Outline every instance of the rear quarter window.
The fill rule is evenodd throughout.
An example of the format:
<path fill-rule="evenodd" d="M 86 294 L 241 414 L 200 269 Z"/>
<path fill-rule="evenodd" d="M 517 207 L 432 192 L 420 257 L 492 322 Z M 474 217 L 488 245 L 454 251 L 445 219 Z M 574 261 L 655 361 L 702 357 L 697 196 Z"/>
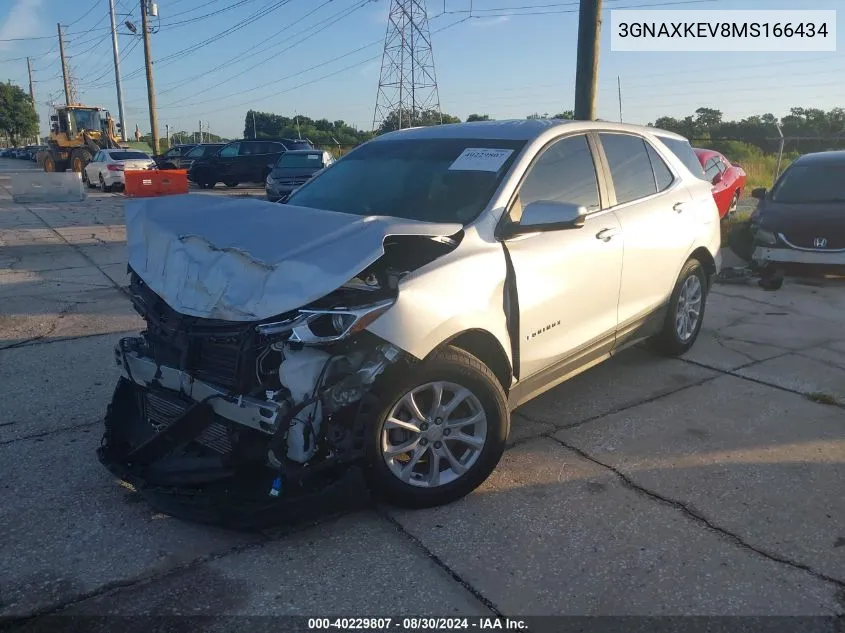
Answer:
<path fill-rule="evenodd" d="M 658 139 L 681 161 L 693 175 L 703 180 L 707 180 L 704 171 L 699 160 L 690 144 L 688 140 L 671 138 L 658 135 Z"/>

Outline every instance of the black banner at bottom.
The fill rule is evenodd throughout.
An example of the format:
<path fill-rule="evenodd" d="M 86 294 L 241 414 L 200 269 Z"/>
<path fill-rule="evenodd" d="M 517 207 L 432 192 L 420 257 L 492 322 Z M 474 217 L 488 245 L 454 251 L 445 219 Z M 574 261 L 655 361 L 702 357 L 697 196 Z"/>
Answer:
<path fill-rule="evenodd" d="M 320 616 L 310 617 L 286 616 L 93 616 L 54 615 L 23 621 L 0 617 L 0 632 L 41 633 L 219 633 L 295 633 L 311 631 L 350 631 L 388 633 L 427 631 L 433 633 L 471 631 L 506 631 L 540 633 L 845 633 L 845 617 L 725 616 L 579 616 L 471 617 L 385 616 L 357 617 Z"/>

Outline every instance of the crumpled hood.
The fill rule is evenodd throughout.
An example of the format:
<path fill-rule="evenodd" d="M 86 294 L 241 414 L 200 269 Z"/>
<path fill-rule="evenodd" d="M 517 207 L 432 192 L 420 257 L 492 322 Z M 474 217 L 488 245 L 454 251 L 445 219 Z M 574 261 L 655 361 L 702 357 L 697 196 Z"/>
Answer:
<path fill-rule="evenodd" d="M 435 224 L 382 216 L 361 216 L 272 203 L 260 200 L 185 194 L 127 200 L 125 208 L 128 257 L 129 265 L 150 288 L 178 312 L 190 316 L 235 321 L 262 320 L 299 308 L 335 290 L 384 254 L 384 239 L 390 235 L 449 236 L 461 230 L 461 224 Z"/>

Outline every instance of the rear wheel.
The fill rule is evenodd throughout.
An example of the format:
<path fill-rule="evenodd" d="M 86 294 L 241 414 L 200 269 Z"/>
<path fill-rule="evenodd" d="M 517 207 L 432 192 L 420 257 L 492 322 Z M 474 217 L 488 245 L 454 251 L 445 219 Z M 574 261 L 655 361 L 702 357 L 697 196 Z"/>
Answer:
<path fill-rule="evenodd" d="M 684 265 L 670 299 L 662 331 L 652 339 L 653 346 L 659 351 L 669 356 L 679 356 L 687 352 L 694 344 L 702 326 L 707 296 L 707 282 L 704 268 L 697 259 L 691 259 Z"/>
<path fill-rule="evenodd" d="M 368 464 L 367 477 L 374 492 L 389 502 L 406 507 L 429 507 L 450 503 L 470 493 L 488 478 L 498 463 L 504 451 L 509 431 L 509 411 L 505 393 L 492 371 L 477 358 L 463 350 L 449 346 L 434 353 L 424 361 L 405 370 L 398 369 L 379 386 L 377 395 L 383 404 L 370 431 L 367 441 Z"/>
<path fill-rule="evenodd" d="M 105 193 L 105 192 L 109 192 L 112 190 L 112 186 L 106 185 L 104 178 L 102 174 L 100 174 L 99 177 L 99 182 L 100 190 Z"/>

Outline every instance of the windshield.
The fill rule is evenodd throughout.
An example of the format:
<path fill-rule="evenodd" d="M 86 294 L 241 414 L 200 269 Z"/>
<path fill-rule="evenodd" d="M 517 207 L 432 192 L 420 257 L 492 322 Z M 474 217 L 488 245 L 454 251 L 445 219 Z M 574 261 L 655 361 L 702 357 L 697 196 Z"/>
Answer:
<path fill-rule="evenodd" d="M 845 202 L 845 164 L 796 164 L 787 169 L 772 190 L 772 201 L 778 203 L 808 203 Z"/>
<path fill-rule="evenodd" d="M 85 130 L 94 131 L 100 131 L 101 127 L 100 122 L 100 113 L 95 110 L 74 110 L 76 109 L 70 111 L 74 122 L 74 126 L 77 131 Z"/>
<path fill-rule="evenodd" d="M 316 152 L 312 153 L 288 153 L 282 154 L 275 166 L 281 168 L 305 169 L 309 168 L 320 169 L 323 165 L 323 157 L 322 152 Z"/>
<path fill-rule="evenodd" d="M 287 204 L 361 215 L 382 215 L 431 222 L 470 222 L 483 210 L 525 143 L 524 141 L 480 139 L 450 139 L 420 139 L 370 142 L 350 153 L 293 194 Z"/>
<path fill-rule="evenodd" d="M 150 157 L 146 154 L 142 152 L 136 151 L 114 151 L 109 154 L 112 159 L 117 160 L 150 160 Z"/>

